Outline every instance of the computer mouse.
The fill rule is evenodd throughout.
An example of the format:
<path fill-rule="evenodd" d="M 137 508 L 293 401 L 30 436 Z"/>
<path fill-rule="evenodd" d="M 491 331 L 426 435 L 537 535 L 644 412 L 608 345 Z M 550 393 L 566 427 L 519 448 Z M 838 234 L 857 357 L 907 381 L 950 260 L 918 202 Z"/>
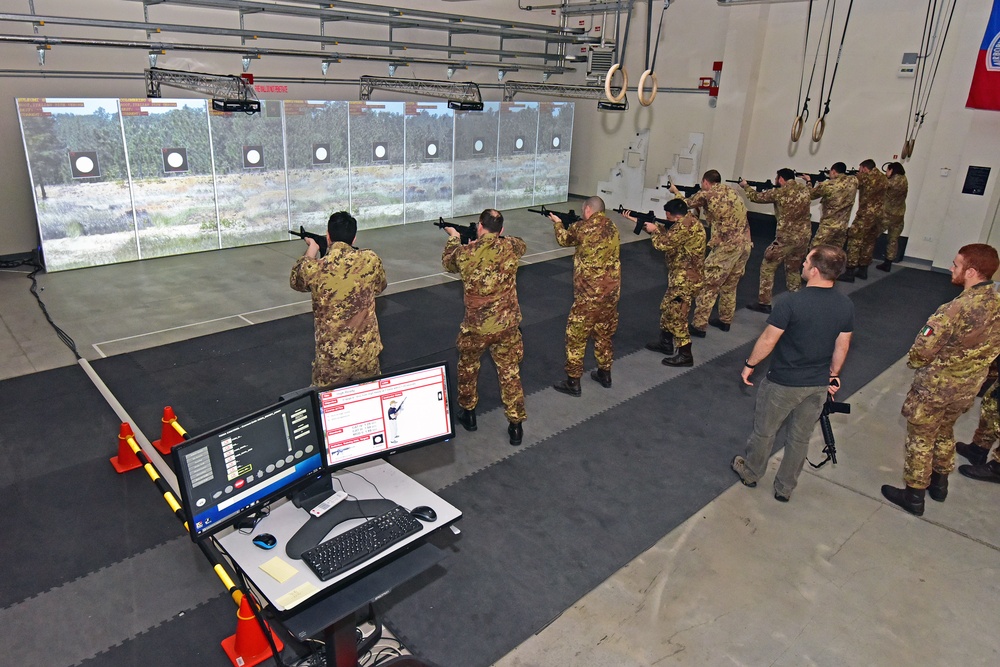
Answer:
<path fill-rule="evenodd" d="M 419 506 L 414 508 L 410 511 L 411 515 L 424 522 L 431 522 L 436 521 L 437 515 L 434 509 L 428 506 Z"/>
<path fill-rule="evenodd" d="M 266 533 L 262 533 L 253 537 L 252 541 L 254 545 L 262 549 L 269 550 L 275 547 L 277 543 L 277 539 L 273 535 Z"/>

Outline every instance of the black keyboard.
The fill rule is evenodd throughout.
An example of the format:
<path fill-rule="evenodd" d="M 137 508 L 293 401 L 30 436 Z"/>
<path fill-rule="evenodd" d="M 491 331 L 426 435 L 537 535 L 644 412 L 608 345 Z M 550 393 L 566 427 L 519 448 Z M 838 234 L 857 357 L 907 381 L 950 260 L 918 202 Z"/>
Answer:
<path fill-rule="evenodd" d="M 321 543 L 302 554 L 301 558 L 312 570 L 320 580 L 325 581 L 331 579 L 382 552 L 406 538 L 422 529 L 420 522 L 401 506 L 396 506 L 394 509 Z"/>

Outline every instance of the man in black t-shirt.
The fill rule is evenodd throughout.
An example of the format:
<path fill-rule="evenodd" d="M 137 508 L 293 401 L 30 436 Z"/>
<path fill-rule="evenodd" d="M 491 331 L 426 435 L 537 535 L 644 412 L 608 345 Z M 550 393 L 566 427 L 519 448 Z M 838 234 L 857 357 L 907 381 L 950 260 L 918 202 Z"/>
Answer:
<path fill-rule="evenodd" d="M 827 245 L 819 245 L 812 249 L 803 264 L 802 275 L 807 287 L 797 292 L 785 294 L 775 302 L 765 330 L 758 339 L 742 371 L 743 383 L 751 385 L 750 377 L 755 367 L 774 351 L 774 357 L 766 377 L 760 384 L 756 402 L 753 431 L 747 441 L 745 456 L 736 456 L 730 464 L 745 486 L 754 487 L 765 472 L 776 434 L 782 425 L 786 425 L 785 450 L 774 484 L 776 500 L 787 502 L 805 462 L 810 438 L 828 393 L 832 396 L 840 386 L 839 375 L 848 351 L 854 324 L 854 307 L 849 298 L 833 289 L 836 280 L 847 264 L 844 250 Z"/>

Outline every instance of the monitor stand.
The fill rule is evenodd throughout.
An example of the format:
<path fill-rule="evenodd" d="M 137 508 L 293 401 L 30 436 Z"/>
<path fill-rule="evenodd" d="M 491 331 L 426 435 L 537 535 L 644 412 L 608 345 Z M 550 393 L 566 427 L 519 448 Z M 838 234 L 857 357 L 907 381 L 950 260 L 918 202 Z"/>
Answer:
<path fill-rule="evenodd" d="M 308 520 L 287 543 L 285 549 L 287 556 L 294 559 L 301 559 L 301 554 L 320 543 L 327 534 L 340 523 L 353 519 L 369 519 L 382 515 L 398 505 L 394 501 L 383 499 L 372 499 L 360 500 L 346 499 L 319 517 L 310 515 Z M 326 498 L 318 496 L 307 500 L 301 507 L 308 512 Z"/>

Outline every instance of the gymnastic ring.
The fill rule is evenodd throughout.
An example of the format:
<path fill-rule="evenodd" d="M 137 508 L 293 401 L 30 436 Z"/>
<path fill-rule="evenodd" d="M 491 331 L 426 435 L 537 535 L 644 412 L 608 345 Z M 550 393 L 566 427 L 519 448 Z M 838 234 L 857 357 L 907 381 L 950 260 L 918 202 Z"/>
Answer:
<path fill-rule="evenodd" d="M 818 142 L 822 139 L 825 129 L 825 116 L 820 116 L 817 120 L 814 126 L 812 133 L 812 138 L 813 142 Z"/>
<path fill-rule="evenodd" d="M 905 160 L 909 157 L 908 150 L 909 140 L 905 140 L 900 155 L 900 160 Z"/>
<path fill-rule="evenodd" d="M 912 157 L 915 143 L 915 138 L 910 138 L 906 143 L 905 150 L 906 148 L 906 158 Z"/>
<path fill-rule="evenodd" d="M 793 123 L 791 134 L 791 141 L 794 143 L 798 141 L 801 136 L 807 116 L 807 111 L 806 115 L 798 116 Z"/>
<path fill-rule="evenodd" d="M 656 75 L 651 69 L 646 69 L 640 77 L 637 90 L 639 103 L 645 106 L 650 106 L 654 100 L 658 89 L 658 83 Z M 652 86 L 651 93 L 648 99 L 644 97 L 644 89 L 646 81 L 649 77 L 652 77 Z"/>
<path fill-rule="evenodd" d="M 622 101 L 626 95 L 628 83 L 628 76 L 626 70 L 618 62 L 610 67 L 605 78 L 605 91 L 607 99 L 614 104 Z M 623 83 L 618 96 L 611 95 L 611 83 L 614 73 L 620 69 L 623 79 Z"/>

